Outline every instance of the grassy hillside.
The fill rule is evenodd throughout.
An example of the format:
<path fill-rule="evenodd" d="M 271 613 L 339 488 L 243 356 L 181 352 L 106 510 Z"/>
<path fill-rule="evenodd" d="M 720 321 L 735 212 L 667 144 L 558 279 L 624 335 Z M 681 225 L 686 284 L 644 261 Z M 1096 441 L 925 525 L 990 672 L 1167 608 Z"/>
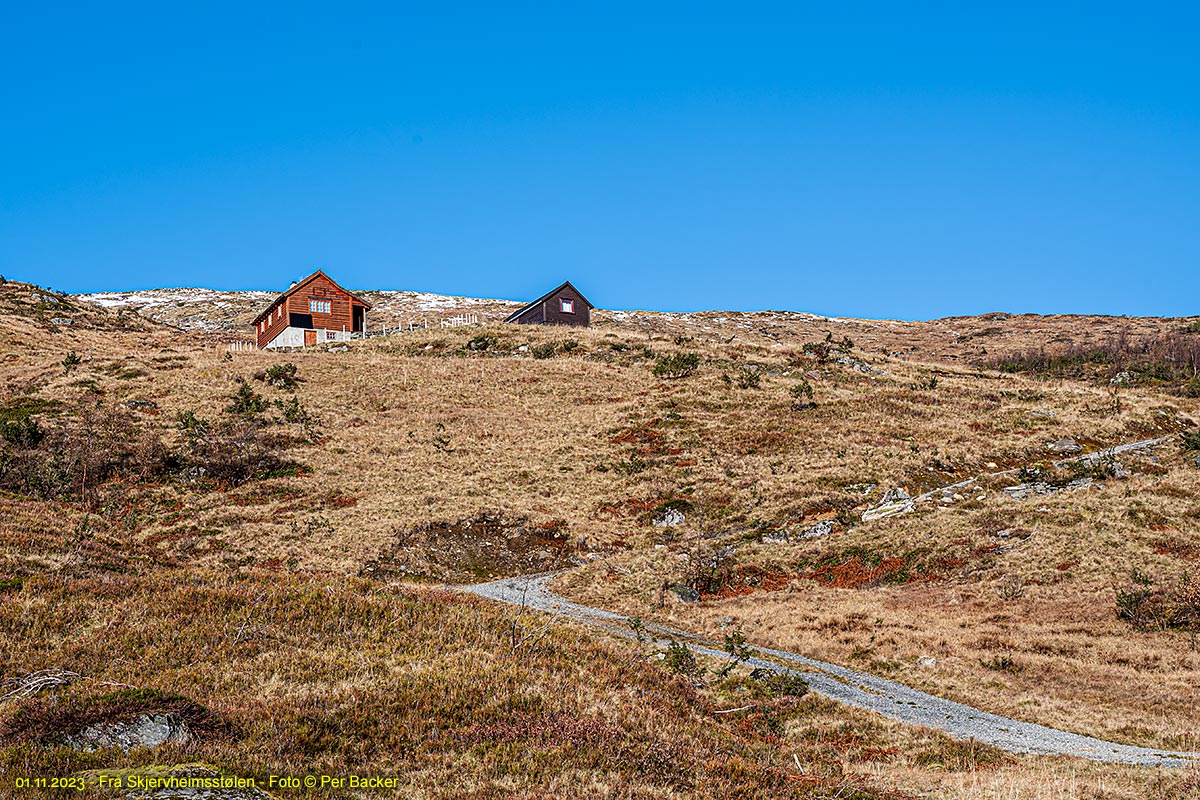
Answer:
<path fill-rule="evenodd" d="M 1179 368 L 1152 369 L 1163 349 L 1128 344 L 1189 337 L 1187 321 L 997 315 L 921 323 L 832 320 L 799 314 L 599 313 L 591 331 L 487 325 L 424 330 L 291 354 L 227 352 L 228 333 L 172 328 L 118 307 L 98 307 L 11 282 L 0 287 L 0 627 L 15 644 L 0 661 L 5 680 L 43 669 L 73 670 L 85 678 L 32 697 L 0 702 L 6 773 L 207 761 L 228 772 L 258 776 L 310 766 L 405 775 L 401 796 L 573 796 L 582 785 L 602 796 L 879 796 L 926 791 L 957 797 L 1057 797 L 1090 786 L 1097 797 L 1186 796 L 1191 776 L 1004 756 L 805 698 L 777 695 L 739 671 L 728 681 L 677 675 L 657 656 L 555 625 L 519 644 L 544 623 L 442 592 L 437 586 L 573 565 L 558 588 L 597 605 L 715 633 L 740 628 L 748 638 L 852 665 L 1006 714 L 1123 741 L 1198 750 L 1197 656 L 1189 604 L 1199 552 L 1196 455 L 1184 441 L 1200 411 Z M 187 709 L 204 735 L 166 751 L 84 754 L 54 746 L 58 734 L 143 705 Z M 911 494 L 1020 466 L 1030 468 L 921 503 L 912 514 L 863 523 L 862 516 L 896 486 Z M 1049 443 L 1071 438 L 1085 452 L 1162 435 L 1168 444 L 1086 469 L 1054 465 Z M 1088 488 L 1016 499 L 1002 490 L 1020 481 L 1056 486 L 1091 477 Z M 1090 347 L 1067 362 L 1026 357 L 1044 345 Z M 198 320 L 226 299 L 206 296 L 177 312 Z M 1138 600 L 1141 616 L 1117 617 L 1118 591 Z M 685 518 L 679 526 L 655 526 L 669 508 Z M 54 323 L 64 302 L 73 321 Z M 547 731 L 568 731 L 568 747 Z"/>

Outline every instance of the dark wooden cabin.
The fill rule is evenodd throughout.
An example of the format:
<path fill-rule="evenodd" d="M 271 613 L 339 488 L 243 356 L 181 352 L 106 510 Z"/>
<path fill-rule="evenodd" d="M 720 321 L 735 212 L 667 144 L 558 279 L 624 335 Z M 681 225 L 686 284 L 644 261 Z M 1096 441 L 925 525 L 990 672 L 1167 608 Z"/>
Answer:
<path fill-rule="evenodd" d="M 342 288 L 320 269 L 295 284 L 275 299 L 253 322 L 259 348 L 304 347 L 326 342 L 347 340 L 366 331 L 366 313 L 370 305 Z"/>
<path fill-rule="evenodd" d="M 589 327 L 592 304 L 568 281 L 534 301 L 519 309 L 507 318 L 505 322 L 524 324 L 565 325 L 581 327 Z"/>

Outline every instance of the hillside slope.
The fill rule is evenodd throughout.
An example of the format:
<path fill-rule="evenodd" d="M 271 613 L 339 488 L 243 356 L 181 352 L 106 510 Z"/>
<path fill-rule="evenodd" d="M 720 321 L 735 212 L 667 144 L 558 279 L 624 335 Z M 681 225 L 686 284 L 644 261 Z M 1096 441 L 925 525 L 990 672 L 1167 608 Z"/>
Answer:
<path fill-rule="evenodd" d="M 991 370 L 987 358 L 1031 350 L 1188 335 L 1181 320 L 996 315 L 921 323 L 829 319 L 791 312 L 674 314 L 602 311 L 587 331 L 505 326 L 494 322 L 508 305 L 444 303 L 443 316 L 478 307 L 481 326 L 421 330 L 289 354 L 227 351 L 255 297 L 179 296 L 139 312 L 72 299 L 73 323 L 53 323 L 34 286 L 0 285 L 2 490 L 11 509 L 0 525 L 0 606 L 19 646 L 3 665 L 6 678 L 53 667 L 180 695 L 253 725 L 277 713 L 291 719 L 339 680 L 369 692 L 392 685 L 366 662 L 427 658 L 383 648 L 357 627 L 344 641 L 281 636 L 319 596 L 385 616 L 414 603 L 426 622 L 413 633 L 453 649 L 455 622 L 423 607 L 445 598 L 427 587 L 570 566 L 557 588 L 594 605 L 798 651 L 865 669 L 1000 713 L 1129 743 L 1195 750 L 1200 666 L 1183 627 L 1136 628 L 1116 616 L 1115 594 L 1138 568 L 1160 591 L 1196 569 L 1198 474 L 1179 436 L 1192 430 L 1200 405 L 1171 375 L 1092 361 L 1071 377 Z M 840 781 L 965 797 L 1010 796 L 1014 784 L 1047 797 L 1060 786 L 1092 782 L 1116 798 L 1177 791 L 1176 775 L 1025 761 L 1018 768 L 997 755 L 813 701 L 765 698 L 743 669 L 733 681 L 673 677 L 656 657 L 651 676 L 688 711 L 652 724 L 681 731 L 688 778 L 677 792 L 710 797 L 699 753 L 730 753 L 698 733 L 706 725 L 767 738 L 745 750 L 747 795 L 779 793 L 782 779 L 819 795 Z M 235 663 L 170 661 L 163 672 L 101 657 L 110 646 L 139 647 L 135 625 L 107 633 L 98 620 L 130 618 L 168 630 L 191 597 L 243 611 L 274 580 L 286 589 L 270 623 L 237 617 L 266 631 L 245 661 L 232 644 Z M 544 797 L 593 783 L 612 796 L 653 796 L 654 769 L 613 776 L 611 762 L 576 762 L 554 753 L 541 762 L 484 759 L 463 796 L 516 791 Z M 386 751 L 432 795 L 448 773 L 400 756 L 350 726 L 245 763 L 259 771 L 312 762 L 355 768 Z M 988 472 L 1024 466 L 1024 481 L 1055 488 L 1090 477 L 1088 489 L 1013 498 L 1001 480 L 937 498 L 906 515 L 862 521 L 896 487 L 914 494 Z M 1150 436 L 1171 436 L 1170 445 L 1087 474 L 1051 467 L 1053 444 L 1070 439 L 1085 452 Z M 570 705 L 539 705 L 528 713 L 616 715 L 626 748 L 650 722 L 629 717 L 611 684 L 587 678 Z M 556 633 L 549 659 L 570 661 L 591 676 L 610 675 L 606 662 L 645 661 L 609 650 L 582 653 Z M 502 635 L 467 647 L 489 686 L 511 685 Z M 253 693 L 229 693 L 236 670 L 252 675 L 268 706 L 243 712 Z M 518 679 L 559 697 L 562 683 L 541 663 Z M 239 744 L 194 751 L 235 771 Z M 443 768 L 462 769 L 480 744 L 457 741 Z M 544 720 L 504 735 L 538 750 Z M 286 666 L 319 650 L 330 660 L 315 673 Z M 484 629 L 511 623 L 500 612 L 470 607 Z M 449 698 L 433 710 L 450 730 L 462 708 Z M 233 624 L 224 612 L 201 629 L 219 639 Z M 747 692 L 755 712 L 724 716 Z M 19 736 L 6 757 L 26 759 Z M 936 765 L 992 771 L 947 774 Z M 835 774 L 809 747 L 841 765 Z"/>

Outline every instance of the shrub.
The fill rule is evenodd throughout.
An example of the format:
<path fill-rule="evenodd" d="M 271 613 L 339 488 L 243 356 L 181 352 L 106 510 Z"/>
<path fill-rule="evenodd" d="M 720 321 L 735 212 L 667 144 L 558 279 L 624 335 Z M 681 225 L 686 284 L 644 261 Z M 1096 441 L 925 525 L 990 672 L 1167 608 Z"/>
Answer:
<path fill-rule="evenodd" d="M 697 661 L 694 654 L 686 644 L 674 640 L 669 643 L 665 656 L 666 666 L 673 672 L 690 677 L 699 677 L 704 671 Z"/>
<path fill-rule="evenodd" d="M 237 414 L 242 416 L 251 417 L 267 409 L 269 404 L 262 396 L 254 392 L 248 383 L 242 382 L 237 390 L 231 398 L 231 404 L 225 408 L 227 413 Z"/>
<path fill-rule="evenodd" d="M 1024 578 L 1018 575 L 1007 575 L 1000 582 L 997 588 L 997 593 L 1002 600 L 1009 601 L 1022 598 L 1026 592 L 1026 584 Z"/>
<path fill-rule="evenodd" d="M 580 345 L 579 341 L 572 339 L 562 341 L 561 346 L 561 350 L 568 353 L 577 349 Z"/>
<path fill-rule="evenodd" d="M 1157 585 L 1153 579 L 1135 569 L 1131 572 L 1129 585 L 1115 588 L 1116 611 L 1118 618 L 1123 619 L 1139 630 L 1163 630 L 1172 629 L 1200 632 L 1200 576 L 1192 573 L 1185 573 L 1174 583 L 1168 586 Z"/>
<path fill-rule="evenodd" d="M 738 387 L 742 389 L 755 389 L 760 387 L 762 376 L 761 370 L 757 366 L 751 365 L 742 365 L 739 370 L 737 380 Z"/>
<path fill-rule="evenodd" d="M 770 692 L 786 697 L 801 698 L 809 692 L 809 685 L 802 675 L 791 671 L 778 673 L 765 668 L 757 668 L 751 672 L 750 677 Z"/>
<path fill-rule="evenodd" d="M 485 333 L 477 335 L 470 339 L 466 345 L 466 349 L 473 351 L 485 351 L 497 344 L 498 338 L 494 335 Z"/>
<path fill-rule="evenodd" d="M 729 658 L 718 671 L 719 677 L 726 677 L 735 668 L 749 659 L 753 655 L 753 651 L 746 643 L 744 635 L 740 630 L 724 635 L 723 649 Z"/>
<path fill-rule="evenodd" d="M 1002 671 L 1016 674 L 1022 671 L 1023 667 L 1019 664 L 1009 655 L 998 655 L 986 660 L 980 658 L 980 663 L 984 668 L 996 671 Z"/>
<path fill-rule="evenodd" d="M 185 433 L 186 440 L 178 471 L 183 478 L 224 487 L 240 485 L 253 480 L 295 473 L 299 465 L 282 459 L 279 440 L 266 434 L 264 421 L 251 417 L 243 416 L 214 423 L 197 418 L 189 411 L 181 417 L 180 427 Z"/>
<path fill-rule="evenodd" d="M 11 420 L 0 421 L 0 439 L 14 446 L 25 448 L 36 447 L 44 438 L 45 434 L 37 422 L 27 416 Z"/>
<path fill-rule="evenodd" d="M 67 353 L 61 363 L 64 368 L 64 374 L 70 374 L 73 369 L 80 364 L 82 360 L 76 352 L 72 350 Z"/>
<path fill-rule="evenodd" d="M 172 459 L 155 434 L 141 432 L 128 412 L 98 403 L 80 402 L 71 413 L 58 418 L 54 427 L 44 430 L 28 419 L 8 421 L 3 430 L 10 435 L 0 440 L 0 488 L 20 494 L 43 499 L 78 500 L 89 506 L 97 502 L 97 488 L 118 476 L 145 479 L 163 474 L 171 467 Z"/>
<path fill-rule="evenodd" d="M 815 403 L 812 402 L 814 397 L 814 390 L 811 384 L 807 379 L 801 378 L 798 383 L 790 387 L 788 391 L 792 401 L 793 408 L 797 410 L 802 410 L 814 407 Z"/>
<path fill-rule="evenodd" d="M 311 439 L 315 438 L 315 421 L 294 395 L 286 402 L 276 399 L 275 404 L 280 411 L 283 421 L 292 424 L 301 426 L 306 437 Z"/>
<path fill-rule="evenodd" d="M 648 468 L 648 465 L 635 449 L 627 459 L 620 460 L 614 466 L 615 470 L 619 473 L 627 476 L 631 476 L 643 472 Z"/>
<path fill-rule="evenodd" d="M 176 417 L 177 429 L 184 433 L 186 439 L 190 441 L 207 436 L 212 427 L 212 423 L 204 419 L 197 417 L 193 411 L 189 410 L 176 413 Z"/>
<path fill-rule="evenodd" d="M 678 352 L 673 354 L 659 357 L 656 361 L 652 371 L 655 376 L 666 379 L 677 379 L 689 376 L 699 367 L 699 357 L 696 353 Z"/>
<path fill-rule="evenodd" d="M 298 383 L 297 368 L 294 363 L 286 362 L 287 363 L 272 365 L 266 370 L 263 377 L 266 383 L 274 387 L 284 389 L 294 389 Z"/>
<path fill-rule="evenodd" d="M 979 365 L 1011 373 L 1026 372 L 1045 377 L 1092 378 L 1121 381 L 1129 377 L 1123 373 L 1137 373 L 1139 380 L 1188 384 L 1200 374 L 1200 340 L 1193 336 L 1172 332 L 1159 335 L 1134 337 L 1124 333 L 1111 336 L 1099 343 L 1076 343 L 1054 350 L 1039 348 L 990 358 Z"/>
<path fill-rule="evenodd" d="M 556 343 L 552 342 L 547 342 L 532 346 L 530 352 L 534 359 L 548 359 L 553 357 L 557 352 L 558 347 Z"/>
<path fill-rule="evenodd" d="M 832 333 L 827 332 L 825 339 L 819 342 L 809 342 L 802 345 L 802 350 L 805 355 L 815 359 L 820 363 L 826 363 L 840 355 L 846 355 L 854 348 L 854 343 L 848 336 L 840 340 L 833 340 Z"/>
<path fill-rule="evenodd" d="M 1192 451 L 1200 451 L 1200 430 L 1192 430 L 1181 433 L 1181 443 L 1185 450 Z"/>

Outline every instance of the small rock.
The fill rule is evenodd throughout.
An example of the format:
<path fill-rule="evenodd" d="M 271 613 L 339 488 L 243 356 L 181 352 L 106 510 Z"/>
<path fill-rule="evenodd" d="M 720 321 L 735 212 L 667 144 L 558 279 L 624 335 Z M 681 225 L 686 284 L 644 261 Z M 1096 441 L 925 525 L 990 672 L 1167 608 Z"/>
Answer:
<path fill-rule="evenodd" d="M 833 530 L 833 520 L 823 520 L 801 533 L 799 538 L 805 540 L 820 538 L 829 535 Z"/>
<path fill-rule="evenodd" d="M 896 502 L 910 499 L 910 496 L 903 488 L 897 487 L 886 492 L 882 498 L 881 502 L 886 503 Z"/>
<path fill-rule="evenodd" d="M 1052 411 L 1048 410 L 1033 410 L 1028 413 L 1034 416 L 1041 416 L 1046 417 L 1052 419 L 1056 419 L 1056 413 Z"/>
<path fill-rule="evenodd" d="M 141 747 L 155 747 L 170 741 L 187 741 L 191 736 L 183 720 L 173 713 L 142 714 L 133 721 L 107 723 L 92 725 L 67 740 L 69 745 L 73 749 L 89 752 L 99 749 L 116 747 L 127 751 Z"/>
<path fill-rule="evenodd" d="M 1064 438 L 1048 444 L 1047 448 L 1055 453 L 1071 455 L 1081 453 L 1083 448 L 1074 439 L 1068 438 Z"/>
<path fill-rule="evenodd" d="M 865 522 L 909 513 L 915 510 L 915 502 L 901 489 L 894 489 L 887 494 L 881 504 L 864 512 L 861 519 Z M 888 498 L 893 496 L 893 492 L 899 492 L 898 499 L 889 500 Z"/>
<path fill-rule="evenodd" d="M 1136 382 L 1140 375 L 1140 373 L 1133 371 L 1123 371 L 1118 373 L 1110 380 L 1110 384 L 1115 385 L 1124 385 Z"/>
<path fill-rule="evenodd" d="M 918 665 L 924 667 L 933 667 L 937 665 L 937 660 L 933 657 L 922 657 L 918 659 Z"/>
<path fill-rule="evenodd" d="M 679 583 L 674 583 L 667 588 L 682 600 L 687 603 L 696 602 L 701 599 L 700 594 L 690 587 Z"/>
<path fill-rule="evenodd" d="M 678 509 L 673 507 L 669 507 L 653 518 L 652 523 L 655 527 L 675 527 L 683 524 L 685 520 L 685 516 L 683 512 Z"/>

